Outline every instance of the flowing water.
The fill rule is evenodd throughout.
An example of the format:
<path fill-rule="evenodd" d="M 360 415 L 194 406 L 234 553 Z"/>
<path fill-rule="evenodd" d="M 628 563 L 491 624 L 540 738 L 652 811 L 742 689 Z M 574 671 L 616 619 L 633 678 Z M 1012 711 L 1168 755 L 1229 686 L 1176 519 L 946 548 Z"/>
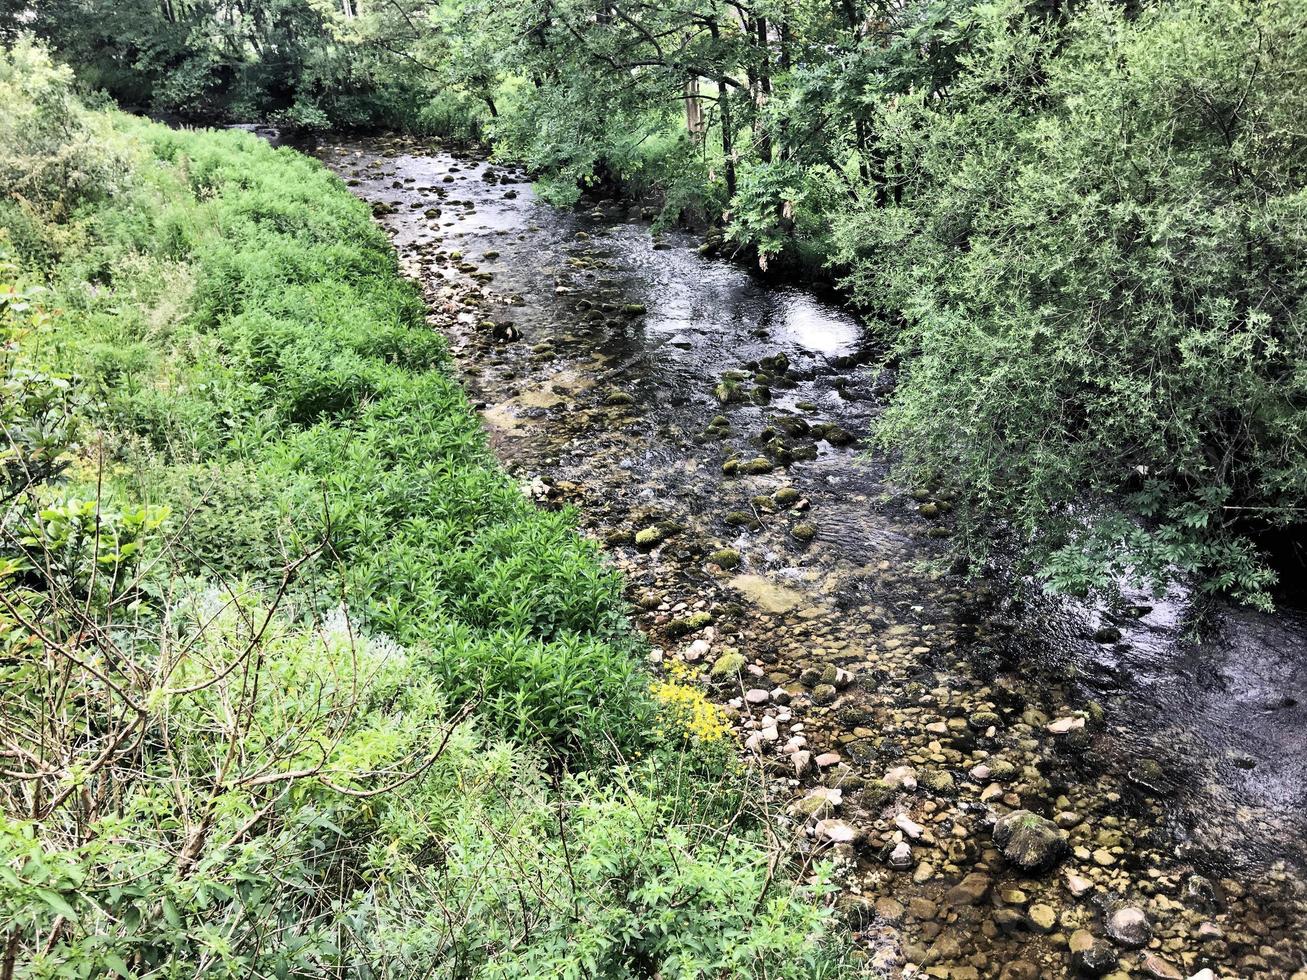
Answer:
<path fill-rule="evenodd" d="M 364 140 L 320 146 L 318 152 L 376 211 L 409 274 L 420 282 L 502 460 L 545 505 L 570 505 L 627 574 L 640 622 L 657 644 L 654 661 L 682 660 L 705 674 L 724 651 L 737 650 L 748 660 L 743 681 L 714 682 L 779 797 L 803 799 L 818 785 L 842 789 L 839 817 L 856 830 L 858 847 L 834 847 L 843 860 L 843 911 L 876 965 L 890 973 L 1019 978 L 1072 974 L 1068 947 L 1102 933 L 1113 910 L 1130 903 L 1146 910 L 1154 935 L 1145 950 L 1114 949 L 1113 968 L 1125 976 L 1293 976 L 1304 969 L 1307 828 L 1307 615 L 1219 609 L 1201 641 L 1186 640 L 1191 611 L 1185 594 L 1139 598 L 1128 616 L 1045 598 L 1012 600 L 1012 582 L 961 577 L 948 561 L 949 493 L 891 485 L 884 460 L 860 444 L 890 387 L 858 322 L 833 296 L 763 281 L 676 231 L 654 236 L 639 207 L 602 203 L 561 211 L 538 201 L 520 173 L 396 140 Z M 1034 877 L 1008 867 L 988 838 L 994 816 L 1019 807 L 1056 818 L 1075 849 L 1056 873 Z M 708 613 L 711 623 L 683 636 L 692 612 Z M 886 860 L 899 843 L 912 852 L 906 868 Z M 912 766 L 916 788 L 882 777 Z M 977 898 L 952 887 L 965 875 L 981 887 Z M 926 829 L 906 838 L 900 814 Z"/>

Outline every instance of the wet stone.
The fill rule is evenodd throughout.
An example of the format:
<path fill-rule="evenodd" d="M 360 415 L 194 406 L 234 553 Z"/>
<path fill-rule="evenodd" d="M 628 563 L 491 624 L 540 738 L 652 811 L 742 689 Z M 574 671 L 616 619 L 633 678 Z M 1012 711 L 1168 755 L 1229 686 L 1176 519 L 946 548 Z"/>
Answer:
<path fill-rule="evenodd" d="M 968 874 L 956 885 L 947 892 L 945 900 L 949 906 L 970 906 L 979 904 L 985 897 L 991 887 L 992 879 L 987 875 L 974 872 Z"/>
<path fill-rule="evenodd" d="M 1027 872 L 1036 873 L 1048 871 L 1062 859 L 1068 848 L 1065 834 L 1050 821 L 1026 810 L 1018 810 L 1004 816 L 996 822 L 993 833 L 994 842 L 1001 849 L 1004 856 L 1011 864 Z"/>
<path fill-rule="evenodd" d="M 1133 906 L 1125 906 L 1115 911 L 1108 917 L 1106 928 L 1108 935 L 1117 943 L 1128 948 L 1139 948 L 1148 944 L 1153 934 L 1152 926 L 1143 910 Z"/>

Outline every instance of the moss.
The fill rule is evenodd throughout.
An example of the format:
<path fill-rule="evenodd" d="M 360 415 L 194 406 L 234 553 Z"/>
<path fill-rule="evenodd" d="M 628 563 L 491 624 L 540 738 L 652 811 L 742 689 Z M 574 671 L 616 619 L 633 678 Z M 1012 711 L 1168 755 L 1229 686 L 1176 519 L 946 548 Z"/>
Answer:
<path fill-rule="evenodd" d="M 637 547 L 647 549 L 652 548 L 666 539 L 668 535 L 666 528 L 660 525 L 639 530 L 634 537 L 634 542 Z"/>
<path fill-rule="evenodd" d="M 666 628 L 668 634 L 674 637 L 684 636 L 702 629 L 713 622 L 713 615 L 706 611 L 697 611 L 671 621 Z"/>
<path fill-rule="evenodd" d="M 710 676 L 715 679 L 722 680 L 736 677 L 745 667 L 747 662 L 745 657 L 735 649 L 728 649 L 715 661 L 710 671 Z"/>
<path fill-rule="evenodd" d="M 761 524 L 753 514 L 743 511 L 731 511 L 725 515 L 724 520 L 727 525 L 735 527 L 742 527 L 752 530 L 756 530 L 760 528 Z"/>
<path fill-rule="evenodd" d="M 786 508 L 791 507 L 801 499 L 801 494 L 794 487 L 782 487 L 775 492 L 772 498 L 777 507 Z"/>
<path fill-rule="evenodd" d="M 791 536 L 796 540 L 803 542 L 811 541 L 817 535 L 817 528 L 812 522 L 799 522 L 792 527 L 790 531 Z"/>
<path fill-rule="evenodd" d="M 738 567 L 741 562 L 741 558 L 740 554 L 736 549 L 724 548 L 714 551 L 709 557 L 709 561 L 725 569 L 730 570 Z"/>

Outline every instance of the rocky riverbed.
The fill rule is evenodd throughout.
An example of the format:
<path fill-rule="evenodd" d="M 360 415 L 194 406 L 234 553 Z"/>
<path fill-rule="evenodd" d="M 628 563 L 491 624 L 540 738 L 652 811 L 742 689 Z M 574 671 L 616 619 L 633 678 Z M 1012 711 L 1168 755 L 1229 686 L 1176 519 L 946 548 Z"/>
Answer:
<path fill-rule="evenodd" d="M 746 757 L 764 772 L 793 832 L 839 869 L 840 907 L 873 965 L 887 975 L 1025 978 L 1070 976 L 1307 978 L 1307 751 L 1307 619 L 1225 611 L 1207 642 L 1185 642 L 1186 597 L 1142 598 L 1125 615 L 1049 600 L 1018 601 L 1002 576 L 966 577 L 949 561 L 950 489 L 894 486 L 861 442 L 889 387 L 854 317 L 811 291 L 762 283 L 684 233 L 653 234 L 642 208 L 600 203 L 565 212 L 538 203 L 522 174 L 391 138 L 323 145 L 318 152 L 373 208 L 429 302 L 431 326 L 444 332 L 501 459 L 543 504 L 572 507 L 627 575 L 640 623 L 653 640 L 655 669 L 680 660 L 731 710 Z"/>

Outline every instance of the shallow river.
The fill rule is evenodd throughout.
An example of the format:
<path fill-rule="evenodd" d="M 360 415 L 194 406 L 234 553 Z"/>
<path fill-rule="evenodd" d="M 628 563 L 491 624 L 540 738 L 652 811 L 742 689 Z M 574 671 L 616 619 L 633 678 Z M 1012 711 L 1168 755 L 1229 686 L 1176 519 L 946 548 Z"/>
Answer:
<path fill-rule="evenodd" d="M 1138 598 L 1134 613 L 1109 618 L 1097 609 L 1041 597 L 1013 601 L 1010 582 L 962 577 L 948 560 L 949 493 L 891 485 L 883 461 L 860 444 L 889 387 L 856 319 L 834 297 L 762 281 L 682 232 L 653 235 L 639 208 L 595 203 L 568 212 L 539 203 L 521 174 L 390 139 L 320 146 L 319 155 L 369 201 L 394 240 L 406 272 L 420 281 L 503 461 L 545 505 L 571 505 L 631 580 L 631 597 L 664 665 L 675 658 L 706 674 L 726 651 L 745 656 L 744 680 L 713 681 L 783 803 L 840 788 L 824 808 L 856 832 L 856 847 L 839 845 L 846 891 L 840 906 L 875 962 L 889 972 L 959 978 L 1061 976 L 1092 966 L 1072 951 L 1091 937 L 1111 954 L 1095 971 L 1130 976 L 1293 976 L 1304 968 L 1304 866 L 1307 862 L 1307 615 L 1220 610 L 1200 643 L 1184 639 L 1190 613 L 1184 594 Z M 989 840 L 994 816 L 1020 807 L 1056 819 L 1073 850 L 1055 872 L 1030 876 L 1008 866 Z M 1121 907 L 1143 909 L 1152 935 L 1142 948 L 1102 938 Z M 911 852 L 906 865 L 888 860 L 900 843 Z M 796 815 L 795 833 L 822 836 Z"/>

